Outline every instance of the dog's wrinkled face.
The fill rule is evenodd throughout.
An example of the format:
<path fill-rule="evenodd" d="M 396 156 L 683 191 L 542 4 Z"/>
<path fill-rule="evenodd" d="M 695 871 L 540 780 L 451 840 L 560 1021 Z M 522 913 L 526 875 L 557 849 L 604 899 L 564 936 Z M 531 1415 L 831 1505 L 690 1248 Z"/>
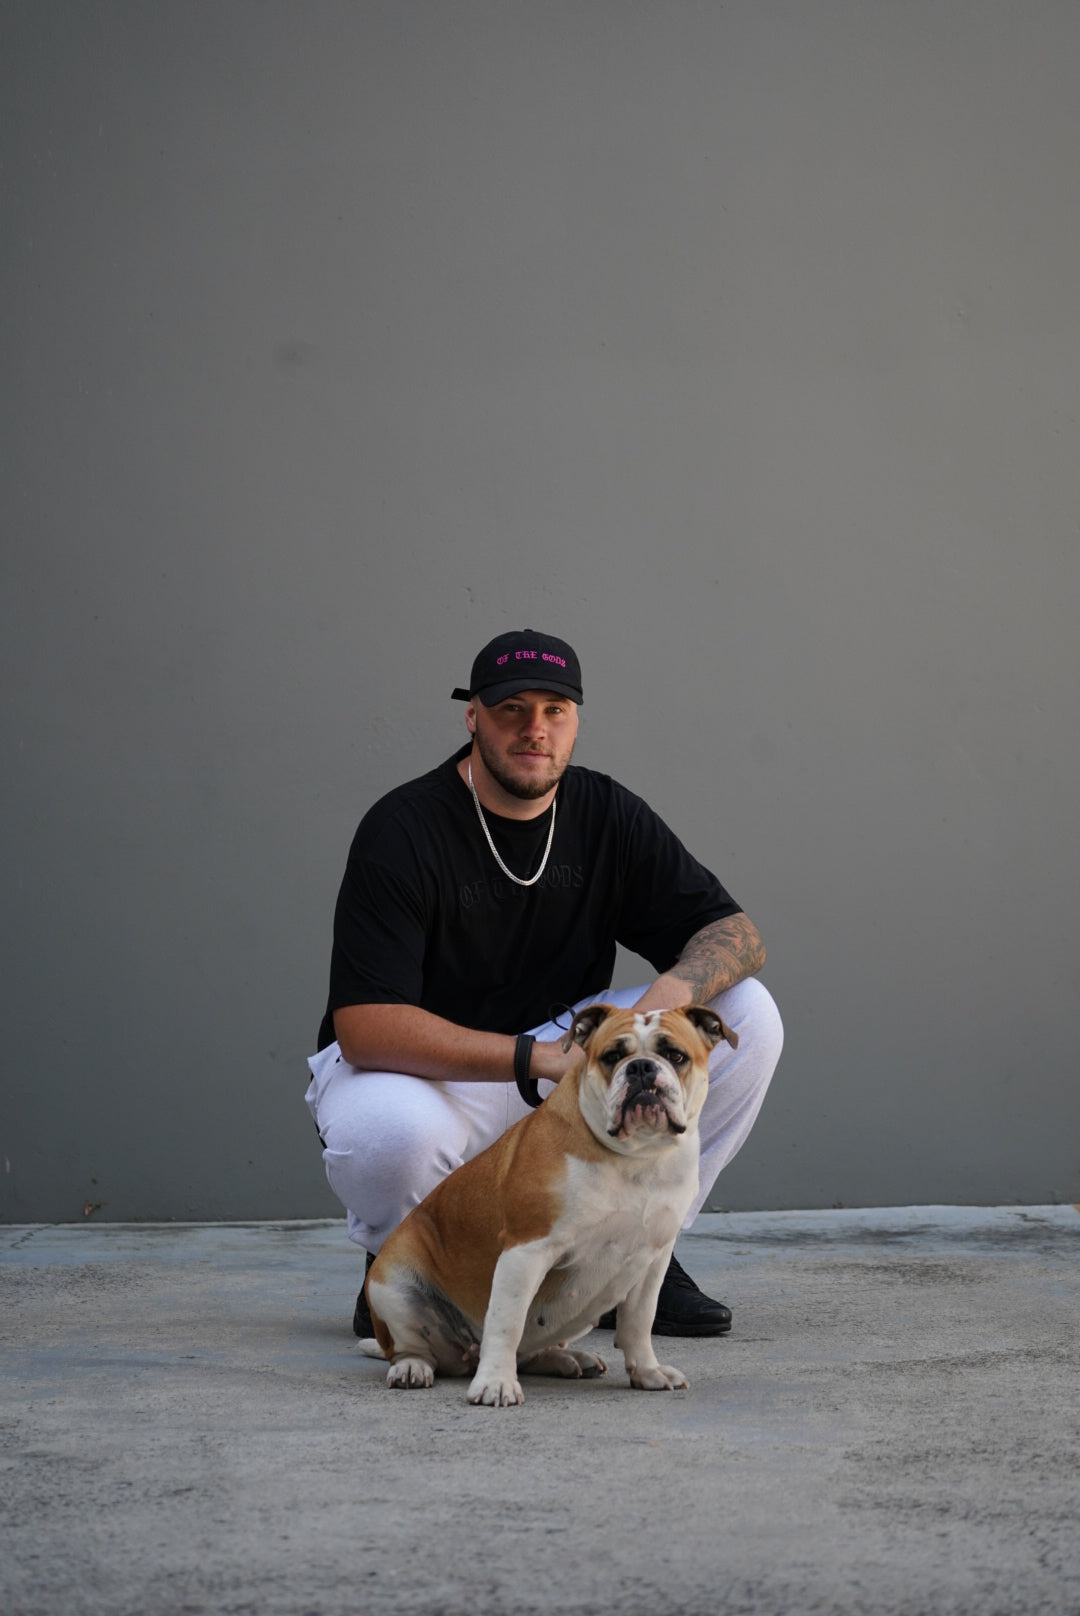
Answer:
<path fill-rule="evenodd" d="M 723 1037 L 735 1045 L 737 1038 L 710 1008 L 694 1005 L 682 1010 L 638 1012 L 598 1003 L 578 1013 L 565 1043 L 579 1043 L 585 1051 L 586 1068 L 582 1086 L 582 1110 L 593 1132 L 614 1150 L 628 1152 L 663 1141 L 675 1142 L 698 1117 L 708 1088 L 708 1053 Z"/>

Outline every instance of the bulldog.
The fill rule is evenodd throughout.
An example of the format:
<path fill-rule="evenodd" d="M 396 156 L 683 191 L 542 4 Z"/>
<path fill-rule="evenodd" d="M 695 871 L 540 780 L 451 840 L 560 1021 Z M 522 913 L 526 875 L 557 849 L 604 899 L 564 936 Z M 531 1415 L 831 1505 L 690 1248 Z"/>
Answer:
<path fill-rule="evenodd" d="M 402 1222 L 380 1249 L 365 1282 L 377 1340 L 360 1343 L 364 1352 L 389 1359 L 388 1386 L 400 1388 L 430 1387 L 436 1375 L 471 1376 L 469 1403 L 503 1407 L 523 1403 L 519 1372 L 578 1378 L 603 1375 L 608 1365 L 594 1353 L 571 1348 L 608 1309 L 617 1308 L 615 1337 L 632 1387 L 650 1390 L 685 1389 L 689 1384 L 680 1369 L 657 1362 L 650 1333 L 660 1287 L 679 1229 L 698 1189 L 698 1119 L 708 1088 L 707 1057 L 721 1038 L 736 1046 L 738 1037 L 706 1006 L 641 1013 L 597 1003 L 577 1013 L 563 1043 L 566 1051 L 579 1044 L 583 1054 L 539 1108 L 442 1181 Z"/>

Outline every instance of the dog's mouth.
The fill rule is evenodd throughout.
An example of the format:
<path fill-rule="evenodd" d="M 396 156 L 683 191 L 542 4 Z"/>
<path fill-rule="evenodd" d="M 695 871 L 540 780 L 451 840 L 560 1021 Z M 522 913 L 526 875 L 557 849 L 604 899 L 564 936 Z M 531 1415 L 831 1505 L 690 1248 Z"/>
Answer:
<path fill-rule="evenodd" d="M 607 1131 L 612 1138 L 627 1134 L 632 1129 L 647 1129 L 651 1131 L 668 1131 L 678 1134 L 686 1133 L 686 1125 L 675 1120 L 671 1113 L 667 1099 L 655 1086 L 650 1084 L 634 1087 L 626 1095 L 620 1108 L 619 1121 Z"/>

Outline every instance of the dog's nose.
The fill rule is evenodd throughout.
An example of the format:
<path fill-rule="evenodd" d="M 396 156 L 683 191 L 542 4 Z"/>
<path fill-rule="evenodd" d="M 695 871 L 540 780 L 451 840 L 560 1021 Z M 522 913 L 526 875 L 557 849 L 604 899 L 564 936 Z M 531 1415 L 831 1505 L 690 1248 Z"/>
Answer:
<path fill-rule="evenodd" d="M 654 1086 L 658 1070 L 657 1064 L 653 1060 L 639 1057 L 632 1060 L 627 1064 L 624 1073 L 630 1091 Z"/>

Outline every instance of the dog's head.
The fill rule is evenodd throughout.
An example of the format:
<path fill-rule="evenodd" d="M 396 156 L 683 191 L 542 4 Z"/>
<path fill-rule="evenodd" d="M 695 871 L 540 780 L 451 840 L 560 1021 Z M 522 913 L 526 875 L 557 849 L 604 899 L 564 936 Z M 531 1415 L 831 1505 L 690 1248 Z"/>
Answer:
<path fill-rule="evenodd" d="M 576 1043 L 584 1049 L 585 1061 L 580 1088 L 582 1111 L 593 1133 L 612 1149 L 626 1153 L 661 1142 L 673 1142 L 695 1125 L 708 1089 L 708 1054 L 722 1038 L 736 1047 L 737 1037 L 710 1008 L 695 1004 L 680 1010 L 647 1011 L 621 1010 L 605 1003 L 586 1007 L 576 1015 L 563 1043 L 566 1050 Z"/>

